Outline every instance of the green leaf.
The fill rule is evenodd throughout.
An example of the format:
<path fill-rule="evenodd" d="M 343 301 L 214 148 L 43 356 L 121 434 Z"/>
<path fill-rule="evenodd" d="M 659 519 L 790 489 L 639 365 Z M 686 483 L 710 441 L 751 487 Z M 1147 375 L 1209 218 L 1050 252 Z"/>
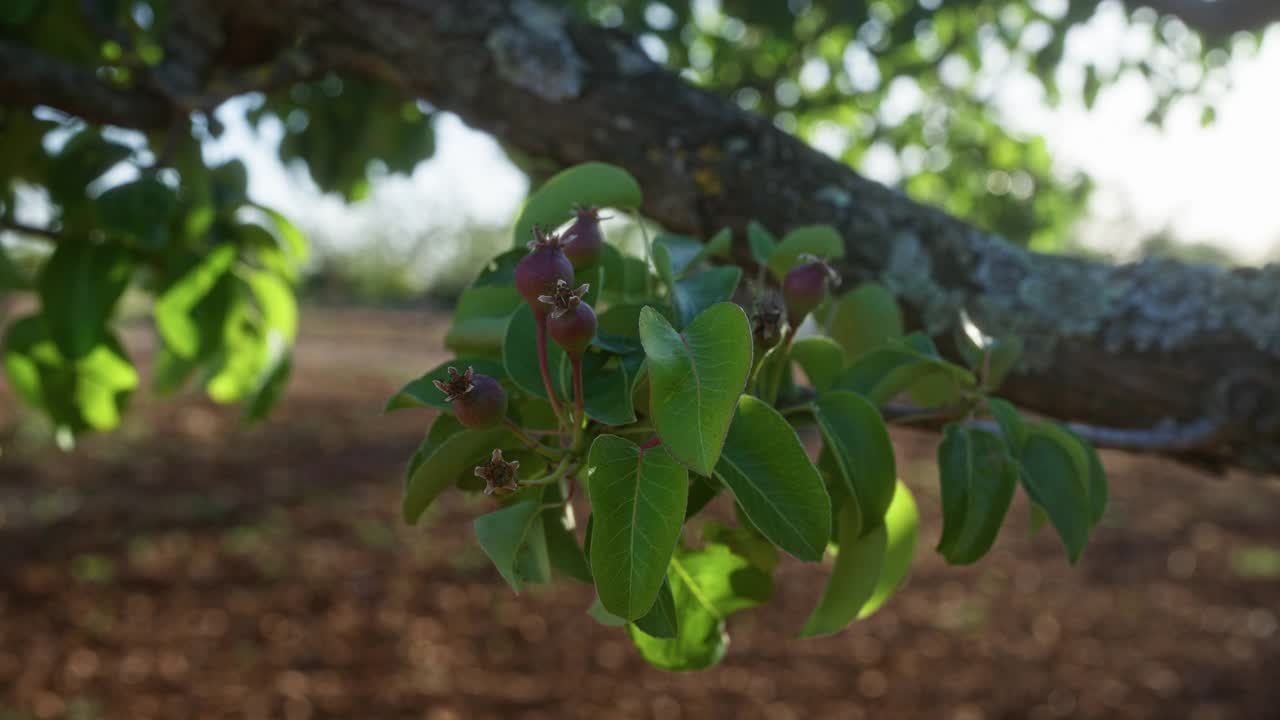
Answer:
<path fill-rule="evenodd" d="M 601 267 L 604 273 L 604 288 L 603 297 L 611 303 L 625 303 L 644 298 L 646 291 L 646 279 L 649 274 L 649 267 L 643 259 L 623 255 L 611 245 L 605 244 L 603 248 Z"/>
<path fill-rule="evenodd" d="M 100 228 L 107 234 L 121 236 L 131 239 L 146 249 L 157 250 L 165 247 L 169 240 L 169 223 L 177 207 L 177 197 L 175 191 L 153 177 L 144 177 L 134 181 L 115 186 L 103 192 L 94 201 Z"/>
<path fill-rule="evenodd" d="M 42 7 L 44 0 L 11 0 L 0 7 L 0 26 L 17 27 L 29 21 Z"/>
<path fill-rule="evenodd" d="M 834 460 L 845 488 L 856 501 L 861 513 L 860 526 L 864 533 L 880 526 L 895 492 L 896 468 L 892 444 L 886 427 L 877 409 L 860 396 L 843 390 L 823 393 L 813 404 L 813 412 L 826 445 Z"/>
<path fill-rule="evenodd" d="M 886 531 L 886 551 L 874 592 L 858 612 L 857 619 L 864 619 L 878 610 L 905 582 L 913 560 L 918 537 L 919 517 L 917 505 L 908 487 L 899 480 L 890 506 L 885 516 L 884 527 Z"/>
<path fill-rule="evenodd" d="M 634 620 L 644 615 L 653 606 L 683 525 L 688 486 L 688 473 L 660 446 L 644 450 L 628 440 L 612 435 L 600 435 L 593 442 L 588 456 L 587 485 L 593 509 L 593 537 L 589 560 L 599 597 L 607 610 L 628 620 Z"/>
<path fill-rule="evenodd" d="M 759 266 L 767 266 L 770 258 L 777 248 L 777 240 L 764 226 L 755 221 L 751 221 L 747 228 L 747 238 L 752 258 Z"/>
<path fill-rule="evenodd" d="M 633 626 L 628 628 L 631 639 L 646 661 L 664 670 L 687 671 L 709 668 L 722 660 L 729 644 L 724 621 L 730 614 L 766 603 L 772 595 L 772 578 L 724 545 L 709 544 L 699 551 L 682 551 L 672 558 L 669 578 L 678 626 L 675 639 L 653 638 Z"/>
<path fill-rule="evenodd" d="M 724 488 L 723 484 L 714 478 L 695 474 L 692 478 L 689 490 L 689 495 L 686 510 L 686 520 L 699 512 L 715 499 Z"/>
<path fill-rule="evenodd" d="M 510 288 L 514 286 L 514 275 L 516 266 L 529 254 L 528 249 L 524 246 L 504 252 L 493 258 L 482 268 L 476 279 L 472 282 L 471 287 L 505 287 Z"/>
<path fill-rule="evenodd" d="M 732 252 L 732 229 L 724 227 L 702 246 L 700 251 L 690 264 L 690 267 L 695 267 L 700 263 L 711 257 L 731 258 Z"/>
<path fill-rule="evenodd" d="M 744 311 L 733 303 L 719 303 L 703 311 L 680 334 L 654 309 L 646 307 L 640 317 L 640 334 L 647 358 L 651 390 L 650 406 L 655 426 L 667 450 L 678 460 L 700 474 L 709 475 L 716 464 L 740 394 L 745 386 L 751 365 L 752 343 L 748 321 Z"/>
<path fill-rule="evenodd" d="M 636 368 L 617 358 L 613 358 L 603 353 L 587 351 L 582 357 L 584 405 L 587 416 L 606 425 L 625 425 L 636 422 L 636 417 L 632 391 Z M 559 380 L 566 389 L 565 397 L 570 397 L 568 389 L 572 384 L 571 364 L 565 363 L 562 367 Z"/>
<path fill-rule="evenodd" d="M 205 387 L 210 398 L 219 403 L 237 402 L 250 396 L 261 386 L 264 373 L 269 371 L 273 356 L 277 359 L 282 348 L 279 342 L 274 343 L 252 322 L 252 309 L 247 299 L 243 284 L 236 278 L 228 278 L 234 281 L 234 289 L 227 312 L 223 319 L 220 338 L 214 356 L 214 367 Z"/>
<path fill-rule="evenodd" d="M 258 387 L 246 404 L 244 418 L 246 422 L 252 423 L 264 418 L 282 397 L 292 370 L 292 353 L 284 352 L 277 357 L 271 359 L 268 364 L 268 369 L 262 376 Z"/>
<path fill-rule="evenodd" d="M 798 363 L 814 388 L 819 391 L 826 390 L 833 385 L 841 373 L 846 363 L 846 354 L 843 347 L 830 338 L 819 336 L 811 336 L 794 340 L 791 349 L 791 359 Z"/>
<path fill-rule="evenodd" d="M 520 307 L 528 306 L 513 286 L 501 287 L 471 287 L 464 290 L 459 297 L 453 316 L 453 322 L 445 338 L 444 346 L 458 353 L 500 352 L 512 313 Z"/>
<path fill-rule="evenodd" d="M 138 375 L 118 339 L 108 332 L 101 343 L 81 358 L 71 360 L 62 355 L 53 341 L 41 316 L 28 316 L 12 322 L 6 333 L 3 345 L 3 363 L 11 386 L 16 394 L 31 405 L 44 411 L 57 426 L 75 432 L 85 429 L 108 430 L 117 426 L 132 392 L 138 386 Z"/>
<path fill-rule="evenodd" d="M 705 244 L 696 239 L 685 236 L 665 233 L 655 237 L 652 248 L 654 263 L 660 277 L 669 288 L 673 288 L 675 282 L 695 269 L 701 263 L 711 256 L 728 257 L 732 246 L 732 231 L 728 228 L 724 228 Z"/>
<path fill-rule="evenodd" d="M 556 507 L 545 509 L 543 520 L 546 537 L 546 544 L 551 564 L 557 570 L 567 576 L 588 584 L 593 582 L 590 568 L 583 550 L 579 545 L 573 531 L 575 526 L 573 508 L 567 504 L 563 507 Z M 561 499 L 557 494 L 556 501 Z M 549 495 L 552 488 L 548 488 Z"/>
<path fill-rule="evenodd" d="M 731 491 L 750 520 L 764 536 L 781 548 L 801 560 L 816 561 L 821 559 L 831 531 L 831 504 L 821 476 L 808 457 L 796 433 L 778 411 L 753 396 L 743 394 L 733 419 L 715 473 Z"/>
<path fill-rule="evenodd" d="M 802 254 L 810 254 L 826 259 L 843 257 L 845 252 L 843 239 L 835 228 L 828 225 L 816 225 L 797 228 L 787 233 L 770 256 L 767 262 L 768 267 L 775 276 L 780 279 L 797 264 L 798 257 Z"/>
<path fill-rule="evenodd" d="M 801 638 L 832 634 L 840 631 L 855 620 L 876 591 L 887 549 L 887 530 L 884 523 L 864 534 L 857 504 L 850 503 L 841 508 L 837 521 L 838 531 L 836 558 L 827 585 L 819 602 L 800 633 Z"/>
<path fill-rule="evenodd" d="M 502 382 L 506 377 L 506 371 L 502 363 L 482 358 L 457 358 L 441 364 L 418 378 L 408 383 L 389 399 L 384 408 L 384 414 L 404 408 L 429 407 L 452 413 L 452 405 L 445 401 L 445 394 L 433 385 L 434 380 L 446 381 L 449 376 L 448 368 L 452 367 L 463 373 L 469 366 L 479 374 L 489 375 Z"/>
<path fill-rule="evenodd" d="M 1092 512 L 1088 492 L 1088 464 L 1077 447 L 1073 438 L 1051 425 L 1039 424 L 1028 427 L 1028 435 L 1020 454 L 1023 471 L 1020 476 L 1024 488 L 1032 501 L 1043 509 L 1062 540 L 1072 565 L 1078 560 L 1088 540 Z"/>
<path fill-rule="evenodd" d="M 258 308 L 262 327 L 268 335 L 275 334 L 284 345 L 292 345 L 297 336 L 298 326 L 298 306 L 292 288 L 286 280 L 271 272 L 258 270 L 249 272 L 245 280 Z"/>
<path fill-rule="evenodd" d="M 702 253 L 704 246 L 698 240 L 684 236 L 669 234 L 660 234 L 653 240 L 652 249 L 655 268 L 667 287 L 673 289 L 676 279 L 691 269 Z"/>
<path fill-rule="evenodd" d="M 1026 438 L 1026 423 L 1017 409 L 1011 404 L 1000 398 L 989 397 L 986 402 L 992 417 L 996 420 L 1005 443 L 1015 456 L 1020 453 L 1023 444 Z"/>
<path fill-rule="evenodd" d="M 105 140 L 95 128 L 85 128 L 69 139 L 52 161 L 48 174 L 47 188 L 56 204 L 73 207 L 84 200 L 88 185 L 118 163 L 132 155 L 130 148 L 122 144 Z"/>
<path fill-rule="evenodd" d="M 540 571 L 543 577 L 549 576 L 550 572 L 542 526 L 541 504 L 536 501 L 522 501 L 499 510 L 476 518 L 473 524 L 479 545 L 514 591 L 519 593 L 526 582 L 538 582 Z M 532 572 L 519 567 L 521 551 L 527 547 L 530 551 L 538 568 Z"/>
<path fill-rule="evenodd" d="M 974 563 L 986 554 L 994 542 L 1003 523 L 1017 485 L 1018 468 L 1001 439 L 991 433 L 956 424 L 946 426 L 938 454 L 943 514 L 943 531 L 936 550 L 951 564 L 960 565 Z"/>
<path fill-rule="evenodd" d="M 1048 516 L 1044 510 L 1033 502 L 1028 504 L 1028 537 L 1035 537 L 1049 522 Z"/>
<path fill-rule="evenodd" d="M 106 334 L 106 327 L 116 303 L 129 283 L 135 267 L 129 251 L 117 245 L 67 242 L 59 244 L 42 269 L 39 281 L 42 314 L 51 337 L 62 355 L 70 359 L 82 358 L 100 344 Z"/>
<path fill-rule="evenodd" d="M 0 290 L 23 290 L 30 288 L 30 281 L 11 258 L 4 246 L 0 243 Z"/>
<path fill-rule="evenodd" d="M 274 229 L 274 236 L 287 257 L 293 265 L 299 267 L 305 264 L 309 257 L 309 245 L 305 236 L 299 228 L 285 216 L 276 210 L 260 205 L 254 206 L 268 216 Z"/>
<path fill-rule="evenodd" d="M 990 359 L 986 360 L 987 368 L 987 377 L 985 385 L 988 389 L 995 389 L 1002 385 L 1009 372 L 1015 367 L 1023 352 L 1024 344 L 1020 337 L 1014 336 L 995 338 L 986 349 Z"/>
<path fill-rule="evenodd" d="M 607 627 L 623 627 L 629 624 L 626 620 L 615 615 L 606 610 L 598 597 L 593 600 L 592 604 L 588 609 L 588 615 L 594 619 L 598 623 Z"/>
<path fill-rule="evenodd" d="M 728 547 L 736 554 L 745 558 L 755 567 L 767 573 L 772 574 L 780 562 L 778 549 L 755 528 L 750 526 L 750 519 L 742 516 L 740 506 L 735 504 L 735 512 L 739 514 L 740 526 L 733 526 L 712 520 L 705 522 L 702 528 L 702 537 L 705 544 L 720 544 Z"/>
<path fill-rule="evenodd" d="M 570 219 L 574 205 L 630 209 L 640 207 L 642 197 L 640 186 L 633 176 L 621 168 L 604 163 L 588 162 L 566 169 L 549 179 L 530 196 L 515 225 L 514 232 L 515 245 L 520 248 L 533 238 L 532 229 L 535 224 L 555 228 Z"/>
<path fill-rule="evenodd" d="M 831 337 L 844 348 L 850 361 L 854 361 L 871 351 L 885 346 L 889 342 L 902 337 L 904 333 L 904 325 L 899 305 L 892 293 L 877 283 L 868 282 L 861 284 L 839 298 L 834 305 L 834 312 L 828 330 Z"/>
<path fill-rule="evenodd" d="M 977 383 L 969 371 L 939 358 L 927 337 L 913 334 L 902 340 L 863 354 L 841 375 L 834 385 L 836 389 L 853 391 L 866 397 L 879 406 L 927 379 L 941 376 L 960 387 L 971 388 Z"/>
<path fill-rule="evenodd" d="M 1086 458 L 1086 463 L 1088 467 L 1088 491 L 1090 503 L 1090 527 L 1095 526 L 1105 514 L 1109 499 L 1109 489 L 1105 471 L 1096 449 L 1079 435 L 1068 428 L 1063 427 L 1066 433 L 1075 439 Z"/>
<path fill-rule="evenodd" d="M 649 636 L 655 638 L 669 639 L 677 637 L 678 629 L 678 621 L 674 598 L 668 581 L 664 578 L 657 599 L 650 610 L 635 622 L 635 626 Z"/>
<path fill-rule="evenodd" d="M 194 312 L 196 308 L 213 290 L 230 269 L 236 258 L 236 249 L 231 246 L 222 246 L 215 249 L 168 287 L 156 300 L 153 307 L 153 313 L 157 328 L 168 349 L 182 359 L 193 359 L 201 349 L 201 329 Z"/>
<path fill-rule="evenodd" d="M 452 434 L 437 444 L 432 445 L 430 436 L 424 444 L 424 450 L 419 461 L 411 464 L 402 505 L 402 516 L 406 523 L 414 524 L 435 498 L 452 482 L 465 472 L 469 476 L 473 467 L 485 461 L 493 449 L 510 447 L 515 439 L 504 426 L 485 430 L 466 430 Z"/>
<path fill-rule="evenodd" d="M 716 303 L 729 300 L 733 295 L 742 277 L 742 269 L 735 267 L 718 267 L 694 273 L 680 280 L 676 281 L 672 293 L 672 299 L 680 328 L 685 327 L 700 313 Z"/>

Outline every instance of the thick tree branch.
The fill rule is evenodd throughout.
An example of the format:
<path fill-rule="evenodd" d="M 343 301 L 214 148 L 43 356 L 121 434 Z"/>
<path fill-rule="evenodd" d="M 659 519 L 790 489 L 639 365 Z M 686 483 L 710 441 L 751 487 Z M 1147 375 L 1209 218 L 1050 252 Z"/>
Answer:
<path fill-rule="evenodd" d="M 649 61 L 628 36 L 585 24 L 532 1 L 437 0 L 433 2 L 329 3 L 309 17 L 313 31 L 403 70 L 407 86 L 527 154 L 561 166 L 596 159 L 630 169 L 646 190 L 644 212 L 673 230 L 707 236 L 725 225 L 741 230 L 752 218 L 779 232 L 804 224 L 831 223 L 845 235 L 848 251 L 841 270 L 851 282 L 873 278 L 892 288 L 924 328 L 945 339 L 964 309 L 988 334 L 1017 333 L 1027 342 L 1027 358 L 1005 388 L 1012 400 L 1046 415 L 1118 431 L 1168 427 L 1215 428 L 1211 444 L 1199 440 L 1191 458 L 1201 463 L 1240 466 L 1268 472 L 1280 470 L 1280 315 L 1280 268 L 1234 272 L 1162 261 L 1115 266 L 1031 253 L 864 178 L 725 99 L 697 89 Z"/>
<path fill-rule="evenodd" d="M 29 225 L 15 221 L 0 219 L 0 231 L 8 231 L 31 238 L 39 239 L 48 242 L 57 243 L 65 240 L 57 231 L 51 229 Z"/>
<path fill-rule="evenodd" d="M 95 124 L 108 124 L 141 129 L 163 128 L 172 116 L 170 104 L 159 95 L 147 92 L 113 87 L 85 69 L 64 63 L 23 47 L 0 42 L 0 103 L 31 106 L 44 105 L 57 109 Z"/>
<path fill-rule="evenodd" d="M 1176 17 L 1193 30 L 1212 38 L 1226 36 L 1236 32 L 1261 30 L 1271 23 L 1280 21 L 1280 4 L 1274 0 L 1125 0 L 1125 5 L 1131 9 L 1147 7 L 1161 14 Z"/>
<path fill-rule="evenodd" d="M 1208 429 L 1177 456 L 1208 464 L 1280 472 L 1280 268 L 1233 271 L 1161 261 L 1116 266 L 1031 253 L 864 178 L 731 102 L 692 86 L 648 60 L 629 36 L 582 23 L 533 0 L 287 0 L 259 5 L 223 0 L 202 0 L 222 18 L 233 12 L 251 27 L 304 37 L 306 48 L 350 73 L 398 76 L 398 84 L 528 155 L 559 167 L 594 159 L 619 164 L 637 176 L 645 190 L 644 213 L 673 230 L 706 237 L 725 225 L 740 231 L 754 218 L 778 233 L 805 224 L 830 223 L 845 236 L 847 253 L 840 268 L 848 283 L 876 279 L 897 293 L 917 323 L 939 338 L 949 337 L 963 310 L 988 334 L 1017 333 L 1027 342 L 1026 358 L 1004 388 L 1012 401 L 1046 415 L 1108 430 L 1113 440 L 1137 440 L 1154 428 Z M 55 91 L 38 93 L 29 80 L 16 85 L 23 102 L 50 104 L 101 121 L 147 126 L 153 112 L 117 107 L 122 98 L 111 88 L 90 87 L 115 108 L 109 113 L 67 91 L 85 80 L 45 70 Z M 0 102 L 14 89 L 15 64 L 0 64 Z"/>

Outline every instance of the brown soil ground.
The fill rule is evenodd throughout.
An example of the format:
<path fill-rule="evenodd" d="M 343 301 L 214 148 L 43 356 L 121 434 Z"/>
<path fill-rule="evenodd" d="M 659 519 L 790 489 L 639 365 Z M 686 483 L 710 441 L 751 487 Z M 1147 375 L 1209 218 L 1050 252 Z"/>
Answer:
<path fill-rule="evenodd" d="M 164 402 L 140 397 L 123 429 L 61 454 L 0 395 L 0 720 L 35 718 L 645 718 L 1196 718 L 1280 719 L 1280 485 L 1248 477 L 1209 478 L 1160 460 L 1109 454 L 1114 501 L 1081 565 L 1071 569 L 1051 532 L 1027 538 L 1024 506 L 1017 506 L 993 554 L 973 568 L 949 568 L 929 549 L 939 529 L 932 435 L 898 433 L 901 475 L 916 491 L 923 514 L 922 545 L 910 583 L 883 611 L 832 639 L 792 639 L 821 588 L 823 568 L 784 563 L 773 604 L 732 618 L 732 649 L 721 667 L 699 674 L 668 674 L 644 666 L 621 632 L 596 625 L 585 616 L 591 590 L 569 581 L 514 597 L 474 544 L 469 522 L 488 502 L 451 493 L 436 505 L 422 527 L 406 528 L 397 519 L 401 471 L 430 419 L 425 413 L 378 414 L 383 399 L 409 376 L 442 360 L 440 318 L 428 314 L 314 311 L 308 315 L 291 393 L 266 425 L 246 433 L 235 413 L 192 396 Z M 141 328 L 130 342 L 144 357 L 147 333 Z"/>

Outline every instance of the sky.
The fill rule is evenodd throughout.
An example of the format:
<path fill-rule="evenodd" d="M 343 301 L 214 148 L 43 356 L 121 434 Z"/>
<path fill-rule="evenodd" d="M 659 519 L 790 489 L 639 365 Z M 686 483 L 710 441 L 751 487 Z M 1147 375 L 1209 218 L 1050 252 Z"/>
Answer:
<path fill-rule="evenodd" d="M 1200 124 L 1200 108 L 1191 103 L 1173 108 L 1163 128 L 1151 127 L 1142 120 L 1151 106 L 1151 94 L 1142 79 L 1129 76 L 1101 93 L 1091 111 L 1076 101 L 1048 108 L 1030 78 L 1003 77 L 997 90 L 998 106 L 1014 128 L 1045 135 L 1057 163 L 1064 169 L 1082 170 L 1096 181 L 1088 216 L 1076 230 L 1081 245 L 1130 260 L 1141 238 L 1171 227 L 1178 241 L 1213 244 L 1241 263 L 1257 264 L 1280 255 L 1280 63 L 1280 27 L 1272 27 L 1256 53 L 1230 62 L 1232 86 L 1215 105 L 1218 121 L 1206 129 Z M 333 196 L 322 196 L 302 170 L 282 168 L 273 151 L 283 129 L 276 123 L 255 134 L 233 105 L 219 113 L 228 131 L 206 151 L 212 158 L 238 156 L 249 164 L 253 197 L 294 217 L 324 245 L 339 247 L 380 227 L 383 236 L 412 238 L 438 232 L 449 233 L 472 224 L 503 225 L 512 221 L 528 184 L 490 137 L 466 127 L 455 115 L 443 114 L 437 120 L 437 154 L 407 177 L 396 175 L 378 182 L 369 200 L 352 207 Z M 1102 63 L 1145 50 L 1127 34 L 1118 4 L 1110 6 L 1069 37 L 1066 64 Z M 870 157 L 861 171 L 874 178 L 892 182 L 895 171 Z"/>

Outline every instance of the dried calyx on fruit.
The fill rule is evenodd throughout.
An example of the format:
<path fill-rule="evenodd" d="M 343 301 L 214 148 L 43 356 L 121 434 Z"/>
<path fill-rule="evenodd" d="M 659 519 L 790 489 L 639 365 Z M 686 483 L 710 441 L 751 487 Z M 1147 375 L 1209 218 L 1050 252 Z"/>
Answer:
<path fill-rule="evenodd" d="M 552 294 L 539 296 L 538 300 L 548 308 L 547 330 L 550 335 L 567 353 L 578 354 L 584 351 L 594 337 L 597 329 L 597 320 L 593 308 L 581 298 L 590 290 L 586 283 L 571 291 L 568 283 L 562 280 L 557 282 Z"/>
<path fill-rule="evenodd" d="M 570 282 L 573 278 L 573 266 L 565 255 L 566 241 L 556 234 L 547 232 L 535 225 L 534 232 L 535 239 L 528 244 L 530 251 L 517 265 L 514 272 L 514 282 L 517 289 L 536 314 L 546 313 L 546 307 L 538 301 L 539 297 L 554 289 L 558 281 Z"/>
<path fill-rule="evenodd" d="M 485 480 L 486 484 L 483 494 L 490 495 L 494 494 L 503 495 L 514 492 L 519 489 L 517 475 L 520 463 L 514 460 L 509 462 L 504 460 L 500 449 L 494 449 L 488 463 L 474 467 L 474 476 Z"/>
<path fill-rule="evenodd" d="M 563 232 L 566 243 L 564 251 L 576 271 L 593 267 L 599 262 L 602 251 L 603 238 L 599 221 L 602 219 L 599 214 L 599 209 L 594 207 L 575 207 L 576 220 Z"/>
<path fill-rule="evenodd" d="M 469 428 L 486 428 L 495 426 L 505 420 L 508 403 L 507 394 L 500 384 L 491 376 L 475 373 L 471 366 L 461 373 L 454 366 L 447 369 L 450 378 L 446 381 L 436 380 L 432 384 L 446 395 L 446 401 L 450 402 L 455 416 L 462 425 Z"/>
<path fill-rule="evenodd" d="M 783 305 L 777 293 L 771 290 L 766 290 L 756 297 L 749 312 L 753 339 L 758 355 L 776 346 L 781 339 L 782 331 Z"/>
<path fill-rule="evenodd" d="M 815 256 L 806 254 L 799 257 L 801 264 L 793 268 L 784 278 L 782 290 L 786 305 L 789 324 L 794 328 L 799 326 L 806 316 L 820 305 L 825 298 L 830 285 L 839 282 L 839 275 L 823 260 Z"/>

